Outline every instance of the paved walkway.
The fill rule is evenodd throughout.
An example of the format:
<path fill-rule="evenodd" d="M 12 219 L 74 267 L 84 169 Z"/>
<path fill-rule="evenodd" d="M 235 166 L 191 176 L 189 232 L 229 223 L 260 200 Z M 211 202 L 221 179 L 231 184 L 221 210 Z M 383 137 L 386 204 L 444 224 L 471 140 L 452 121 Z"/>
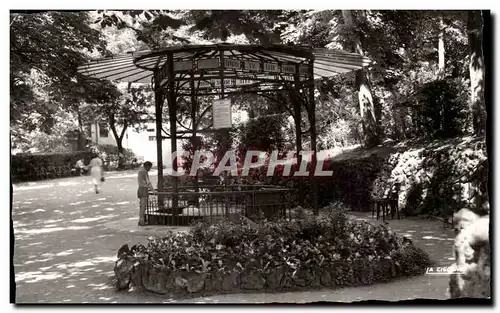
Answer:
<path fill-rule="evenodd" d="M 100 195 L 93 192 L 89 177 L 77 177 L 14 185 L 13 214 L 15 241 L 14 261 L 16 278 L 16 303 L 97 303 L 101 302 L 126 303 L 194 302 L 201 303 L 226 303 L 342 301 L 353 301 L 375 299 L 392 301 L 419 298 L 446 299 L 448 277 L 428 275 L 389 283 L 355 288 L 269 294 L 233 294 L 190 299 L 172 299 L 154 294 L 133 292 L 117 292 L 111 284 L 117 249 L 123 244 L 146 243 L 148 236 L 164 234 L 168 229 L 162 226 L 141 228 L 137 226 L 136 176 L 134 172 L 108 173 Z M 413 220 L 389 221 L 389 226 L 400 232 L 410 236 L 415 243 L 428 251 L 433 259 L 444 265 L 452 264 L 452 232 L 437 221 Z M 179 227 L 172 230 L 183 231 L 187 229 Z M 152 172 L 153 183 L 157 179 Z M 371 218 L 362 214 L 359 218 Z"/>

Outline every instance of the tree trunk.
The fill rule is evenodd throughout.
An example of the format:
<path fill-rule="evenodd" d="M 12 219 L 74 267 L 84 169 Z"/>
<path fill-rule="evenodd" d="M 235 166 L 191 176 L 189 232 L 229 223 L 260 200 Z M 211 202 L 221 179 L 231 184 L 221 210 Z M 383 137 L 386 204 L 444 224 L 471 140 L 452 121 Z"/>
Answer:
<path fill-rule="evenodd" d="M 438 79 L 444 79 L 445 75 L 445 54 L 444 37 L 445 27 L 442 16 L 441 15 L 440 22 L 440 26 L 438 44 L 438 71 L 437 75 Z"/>
<path fill-rule="evenodd" d="M 123 168 L 124 161 L 123 144 L 123 140 L 127 127 L 128 129 L 128 124 L 124 123 L 121 133 L 120 132 L 119 136 L 116 128 L 116 120 L 114 114 L 110 114 L 109 117 L 109 124 L 116 141 L 119 159 L 118 157 L 118 167 L 119 169 Z"/>
<path fill-rule="evenodd" d="M 78 108 L 77 110 L 78 130 L 77 147 L 77 151 L 81 151 L 85 150 L 86 146 L 85 138 L 86 140 L 85 132 L 83 128 L 83 124 L 80 110 Z"/>
<path fill-rule="evenodd" d="M 370 84 L 365 69 L 359 69 L 356 74 L 356 82 L 358 89 L 358 95 L 360 114 L 362 121 L 363 137 L 364 145 L 367 147 L 372 147 L 378 145 L 380 142 L 380 136 L 377 118 L 375 112 L 375 102 L 373 98 Z M 355 29 L 355 23 L 353 17 L 352 12 L 348 10 L 341 10 L 344 18 L 344 23 L 352 30 L 352 39 L 348 49 L 359 54 L 364 55 L 363 42 L 363 34 L 359 31 Z M 362 18 L 366 18 L 365 13 L 361 11 L 357 14 Z"/>
<path fill-rule="evenodd" d="M 486 112 L 484 94 L 484 78 L 485 72 L 484 59 L 482 45 L 483 28 L 481 11 L 468 11 L 468 37 L 470 57 L 470 61 L 469 65 L 471 86 L 471 93 L 469 106 L 472 122 L 469 129 L 475 134 L 484 134 L 486 126 Z"/>

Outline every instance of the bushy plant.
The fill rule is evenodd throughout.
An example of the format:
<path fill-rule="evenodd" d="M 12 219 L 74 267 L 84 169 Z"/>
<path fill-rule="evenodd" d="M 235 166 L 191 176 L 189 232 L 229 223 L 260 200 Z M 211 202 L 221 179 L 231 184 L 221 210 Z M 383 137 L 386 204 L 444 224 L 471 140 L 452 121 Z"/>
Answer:
<path fill-rule="evenodd" d="M 117 170 L 119 166 L 119 160 L 120 156 L 117 147 L 113 145 L 92 145 L 90 148 L 93 153 L 97 153 L 99 157 L 103 160 L 105 169 L 108 170 Z M 123 148 L 123 163 L 126 164 L 130 163 L 137 158 L 133 151 L 129 149 Z"/>
<path fill-rule="evenodd" d="M 280 115 L 274 115 L 272 116 L 262 116 L 258 118 L 249 120 L 239 128 L 239 142 L 238 149 L 240 158 L 244 158 L 248 150 L 268 151 L 277 150 L 282 150 L 285 145 L 285 134 L 282 132 L 285 125 L 285 118 Z"/>
<path fill-rule="evenodd" d="M 29 181 L 48 178 L 42 174 L 48 171 L 47 169 L 55 167 L 62 167 L 66 169 L 60 173 L 60 177 L 71 176 L 71 169 L 79 159 L 90 161 L 91 153 L 86 151 L 81 151 L 77 152 L 51 153 L 21 154 L 11 156 L 11 173 L 14 181 Z"/>
<path fill-rule="evenodd" d="M 179 275 L 187 281 L 181 285 L 188 285 L 192 276 L 203 277 L 205 287 L 216 285 L 232 275 L 233 290 L 270 288 L 277 289 L 329 286 L 350 286 L 388 280 L 394 277 L 421 274 L 430 263 L 429 258 L 426 253 L 395 233 L 382 226 L 375 226 L 368 223 L 351 220 L 343 213 L 332 213 L 325 218 L 270 222 L 256 224 L 245 219 L 237 221 L 222 220 L 213 224 L 201 222 L 196 225 L 187 233 L 171 234 L 162 238 L 151 238 L 146 246 L 139 245 L 134 248 L 132 258 L 144 266 L 157 268 L 171 276 Z"/>
<path fill-rule="evenodd" d="M 310 162 L 307 165 L 307 170 L 310 175 L 303 177 L 296 177 L 292 175 L 297 171 L 299 166 L 293 165 L 289 176 L 283 176 L 283 166 L 280 165 L 276 167 L 274 176 L 266 177 L 267 169 L 266 165 L 256 169 L 252 169 L 249 176 L 244 179 L 246 183 L 252 183 L 259 182 L 270 185 L 280 185 L 298 191 L 301 184 L 304 191 L 306 206 L 312 204 L 312 180 L 317 180 L 319 189 L 319 199 L 318 203 L 321 205 L 328 205 L 331 201 L 340 200 L 350 207 L 362 211 L 368 211 L 370 207 L 372 184 L 380 170 L 385 158 L 373 154 L 371 156 L 353 159 L 345 159 L 337 161 L 326 160 L 323 169 L 332 171 L 332 176 L 324 177 L 314 177 L 315 166 Z M 298 198 L 298 192 L 294 192 L 293 204 L 297 204 Z"/>

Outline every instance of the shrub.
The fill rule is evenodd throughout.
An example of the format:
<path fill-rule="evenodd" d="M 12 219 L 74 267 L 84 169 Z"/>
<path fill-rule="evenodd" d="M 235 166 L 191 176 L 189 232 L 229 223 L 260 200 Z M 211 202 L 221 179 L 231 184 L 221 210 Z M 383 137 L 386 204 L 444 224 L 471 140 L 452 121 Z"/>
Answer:
<path fill-rule="evenodd" d="M 351 208 L 362 211 L 369 211 L 372 187 L 373 183 L 381 169 L 384 158 L 374 154 L 366 157 L 351 159 L 347 159 L 336 161 L 325 161 L 323 169 L 328 170 L 333 172 L 331 177 L 313 177 L 315 167 L 309 162 L 307 166 L 307 170 L 311 174 L 307 177 L 293 177 L 294 173 L 298 170 L 297 166 L 294 164 L 289 176 L 283 176 L 283 166 L 277 166 L 273 177 L 264 177 L 267 170 L 266 166 L 256 169 L 252 169 L 245 182 L 248 183 L 259 181 L 266 184 L 284 186 L 298 190 L 301 183 L 304 190 L 305 200 L 305 204 L 312 204 L 312 186 L 311 182 L 313 179 L 318 180 L 319 201 L 318 202 L 320 206 L 324 206 L 335 200 L 341 201 Z M 298 192 L 295 192 L 294 204 L 298 204 Z"/>
<path fill-rule="evenodd" d="M 49 171 L 50 169 L 55 173 L 54 168 L 58 168 L 57 174 L 56 176 L 62 177 L 71 176 L 71 169 L 79 159 L 84 159 L 88 163 L 91 157 L 91 153 L 86 151 L 80 151 L 78 152 L 44 153 L 28 154 L 19 154 L 11 156 L 11 169 L 12 179 L 14 182 L 23 181 L 31 181 L 41 179 L 45 179 L 51 177 Z"/>
<path fill-rule="evenodd" d="M 119 166 L 119 155 L 118 148 L 113 145 L 91 145 L 91 151 L 98 154 L 103 161 L 105 170 L 117 170 Z M 123 148 L 123 164 L 127 164 L 131 163 L 133 159 L 137 159 L 134 153 L 129 149 Z"/>
<path fill-rule="evenodd" d="M 178 277 L 176 284 L 179 292 L 219 291 L 251 290 L 268 288 L 283 290 L 310 287 L 354 286 L 388 280 L 397 277 L 421 274 L 430 263 L 428 255 L 409 241 L 398 236 L 383 226 L 374 226 L 368 223 L 349 220 L 343 213 L 334 213 L 323 219 L 312 219 L 271 222 L 256 224 L 244 219 L 237 222 L 225 220 L 212 224 L 202 222 L 195 225 L 189 233 L 171 234 L 162 238 L 151 238 L 146 246 L 134 246 L 131 253 L 120 255 L 120 264 L 128 262 L 137 264 L 134 271 L 142 273 L 151 271 L 143 268 L 158 268 L 164 275 L 164 281 L 154 285 L 154 290 L 161 293 L 170 293 L 167 281 L 172 281 L 172 277 Z M 147 289 L 153 288 L 147 283 L 151 278 L 143 277 L 139 281 L 141 286 Z M 122 287 L 123 277 L 118 284 Z M 126 268 L 124 264 L 119 268 Z M 116 273 L 121 271 L 115 268 Z"/>

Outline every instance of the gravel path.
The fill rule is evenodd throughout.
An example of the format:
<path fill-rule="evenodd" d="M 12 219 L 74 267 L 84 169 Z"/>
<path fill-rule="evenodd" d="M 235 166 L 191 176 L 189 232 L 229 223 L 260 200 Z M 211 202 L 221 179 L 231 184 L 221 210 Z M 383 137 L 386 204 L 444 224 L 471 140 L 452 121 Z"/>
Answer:
<path fill-rule="evenodd" d="M 123 244 L 145 243 L 150 235 L 160 235 L 169 230 L 184 232 L 186 228 L 147 227 L 139 228 L 137 222 L 136 174 L 132 172 L 108 173 L 100 195 L 93 192 L 89 177 L 77 177 L 14 185 L 13 209 L 12 216 L 14 224 L 15 246 L 13 259 L 16 279 L 16 303 L 160 303 L 164 302 L 201 303 L 269 303 L 274 302 L 355 301 L 373 299 L 393 301 L 419 298 L 446 299 L 448 276 L 425 276 L 370 286 L 329 290 L 267 294 L 232 294 L 189 299 L 171 299 L 154 294 L 134 292 L 117 292 L 111 284 L 117 249 Z M 403 234 L 410 236 L 414 242 L 428 252 L 433 260 L 443 265 L 451 265 L 453 232 L 444 228 L 440 222 L 431 220 L 405 219 L 388 222 L 390 227 Z M 356 217 L 371 220 L 367 214 L 361 214 Z M 157 177 L 152 173 L 151 177 L 154 184 Z"/>

